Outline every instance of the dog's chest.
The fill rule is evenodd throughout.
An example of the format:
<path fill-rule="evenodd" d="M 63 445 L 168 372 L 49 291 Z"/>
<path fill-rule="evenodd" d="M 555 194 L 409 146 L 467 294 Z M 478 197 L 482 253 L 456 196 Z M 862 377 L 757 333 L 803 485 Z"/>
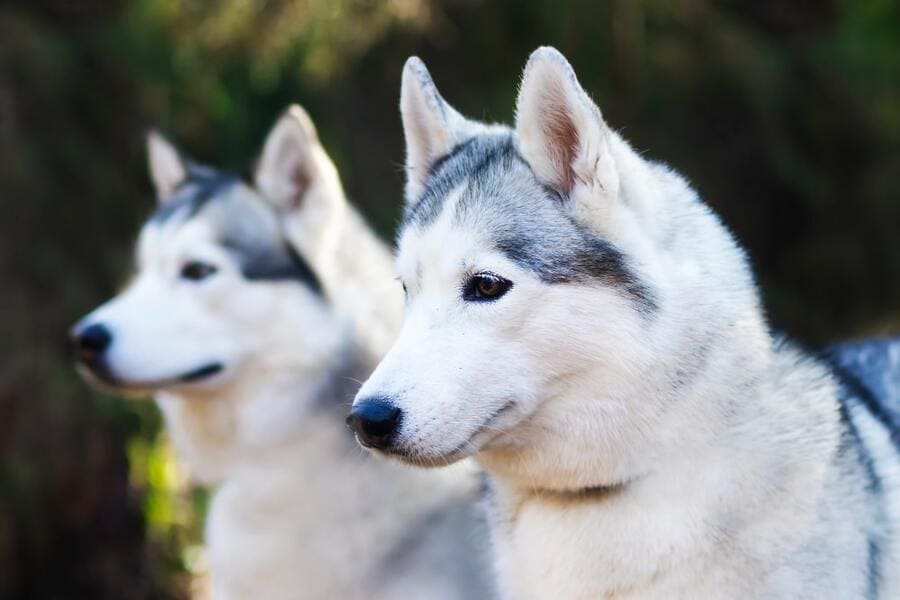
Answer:
<path fill-rule="evenodd" d="M 721 561 L 705 553 L 697 553 L 698 542 L 694 531 L 674 525 L 667 526 L 652 514 L 636 519 L 634 507 L 598 504 L 590 499 L 524 498 L 495 493 L 489 501 L 494 552 L 504 598 L 511 600 L 558 598 L 576 599 L 731 598 L 747 597 L 747 578 L 734 572 L 732 561 L 723 553 Z"/>

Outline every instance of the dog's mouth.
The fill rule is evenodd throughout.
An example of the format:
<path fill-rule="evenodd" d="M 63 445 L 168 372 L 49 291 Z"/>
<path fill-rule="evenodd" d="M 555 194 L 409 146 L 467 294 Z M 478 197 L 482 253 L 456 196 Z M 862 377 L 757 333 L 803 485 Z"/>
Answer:
<path fill-rule="evenodd" d="M 407 449 L 401 447 L 388 451 L 392 456 L 412 465 L 423 467 L 435 467 L 446 466 L 475 454 L 505 433 L 506 429 L 493 429 L 494 424 L 516 406 L 515 400 L 509 400 L 492 414 L 470 435 L 466 439 L 451 450 L 440 454 L 433 454 Z"/>
<path fill-rule="evenodd" d="M 224 369 L 224 365 L 219 362 L 212 362 L 197 368 L 182 375 L 177 379 L 183 383 L 189 383 L 207 379 L 219 373 Z"/>
<path fill-rule="evenodd" d="M 220 362 L 210 362 L 175 376 L 155 379 L 142 380 L 121 378 L 112 372 L 105 361 L 93 361 L 87 362 L 81 361 L 78 365 L 79 371 L 89 379 L 106 388 L 116 391 L 130 393 L 147 393 L 181 385 L 186 385 L 203 382 L 212 378 L 224 370 L 224 364 Z"/>

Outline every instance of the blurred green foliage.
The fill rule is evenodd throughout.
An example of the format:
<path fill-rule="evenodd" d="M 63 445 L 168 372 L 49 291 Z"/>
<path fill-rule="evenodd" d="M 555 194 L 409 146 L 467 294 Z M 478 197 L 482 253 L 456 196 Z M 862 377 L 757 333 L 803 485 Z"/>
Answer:
<path fill-rule="evenodd" d="M 386 236 L 399 215 L 403 149 L 396 107 L 400 68 L 408 54 L 422 55 L 446 97 L 467 115 L 492 120 L 510 120 L 518 76 L 530 50 L 551 43 L 566 53 L 610 123 L 650 156 L 669 163 L 687 175 L 750 250 L 774 324 L 812 343 L 856 335 L 898 332 L 900 324 L 900 4 L 894 0 L 719 1 L 703 0 L 443 0 L 272 0 L 256 2 L 218 0 L 51 0 L 0 4 L 0 270 L 0 338 L 6 341 L 0 376 L 0 597 L 184 598 L 190 571 L 203 567 L 197 548 L 204 495 L 187 487 L 160 432 L 160 419 L 149 401 L 115 399 L 86 389 L 68 364 L 63 344 L 68 326 L 115 290 L 130 268 L 132 237 L 153 204 L 144 165 L 142 133 L 156 123 L 202 161 L 238 168 L 254 156 L 268 127 L 290 101 L 308 108 L 344 177 L 350 196 Z"/>

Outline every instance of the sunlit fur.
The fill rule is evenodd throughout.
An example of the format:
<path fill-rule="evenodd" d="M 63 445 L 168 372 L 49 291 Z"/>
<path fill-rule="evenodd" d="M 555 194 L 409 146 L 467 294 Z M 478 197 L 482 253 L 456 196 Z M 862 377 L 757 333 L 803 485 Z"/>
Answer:
<path fill-rule="evenodd" d="M 205 528 L 214 597 L 218 599 L 453 598 L 490 597 L 484 547 L 487 540 L 470 500 L 477 482 L 465 467 L 453 473 L 423 473 L 398 464 L 375 460 L 357 448 L 343 421 L 354 392 L 392 341 L 398 327 L 403 294 L 392 273 L 390 253 L 345 200 L 336 171 L 318 141 L 310 120 L 298 107 L 293 107 L 270 132 L 253 185 L 187 161 L 164 139 L 153 133 L 149 145 L 151 168 L 162 205 L 139 234 L 136 275 L 123 292 L 87 316 L 77 327 L 103 322 L 115 336 L 107 360 L 108 376 L 119 390 L 154 394 L 180 456 L 197 479 L 217 486 Z M 219 271 L 202 281 L 183 280 L 178 271 L 191 259 L 213 264 Z M 172 383 L 172 379 L 210 361 L 224 365 L 222 372 L 192 383 Z M 300 251 L 295 261 L 286 250 L 291 246 Z"/>
<path fill-rule="evenodd" d="M 690 598 L 900 598 L 900 481 L 896 432 L 869 407 L 858 390 L 840 381 L 828 367 L 770 334 L 745 255 L 724 226 L 678 174 L 641 156 L 606 124 L 561 54 L 546 47 L 535 52 L 525 68 L 513 130 L 468 121 L 460 129 L 418 58 L 407 62 L 401 93 L 406 128 L 454 142 L 442 157 L 430 158 L 418 153 L 427 143 L 408 144 L 407 215 L 398 236 L 397 272 L 408 291 L 406 318 L 397 341 L 356 396 L 387 398 L 404 413 L 390 455 L 417 465 L 447 464 L 471 455 L 488 471 L 494 552 L 502 591 L 506 598 Z M 485 270 L 513 282 L 509 292 L 490 302 L 466 302 L 461 293 L 468 276 Z"/>

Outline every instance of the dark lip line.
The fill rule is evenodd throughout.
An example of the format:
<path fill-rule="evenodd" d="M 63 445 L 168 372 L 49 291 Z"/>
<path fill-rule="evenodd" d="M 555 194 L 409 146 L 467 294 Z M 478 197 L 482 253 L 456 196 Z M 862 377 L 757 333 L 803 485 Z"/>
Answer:
<path fill-rule="evenodd" d="M 211 362 L 178 376 L 152 381 L 128 381 L 113 376 L 104 365 L 96 370 L 89 365 L 82 363 L 81 365 L 89 375 L 104 385 L 116 390 L 131 391 L 153 391 L 162 389 L 169 386 L 185 383 L 194 383 L 213 376 L 224 370 L 224 365 L 220 362 Z"/>
<path fill-rule="evenodd" d="M 219 362 L 212 362 L 191 371 L 178 378 L 181 382 L 191 382 L 206 378 L 221 372 L 224 368 L 223 364 Z"/>
<path fill-rule="evenodd" d="M 497 417 L 515 405 L 515 400 L 509 400 L 485 420 L 466 440 L 450 451 L 437 456 L 419 457 L 415 456 L 403 451 L 399 452 L 389 452 L 385 453 L 418 465 L 432 466 L 427 463 L 438 465 L 445 465 L 469 456 L 462 451 L 472 439 L 486 430 Z"/>

